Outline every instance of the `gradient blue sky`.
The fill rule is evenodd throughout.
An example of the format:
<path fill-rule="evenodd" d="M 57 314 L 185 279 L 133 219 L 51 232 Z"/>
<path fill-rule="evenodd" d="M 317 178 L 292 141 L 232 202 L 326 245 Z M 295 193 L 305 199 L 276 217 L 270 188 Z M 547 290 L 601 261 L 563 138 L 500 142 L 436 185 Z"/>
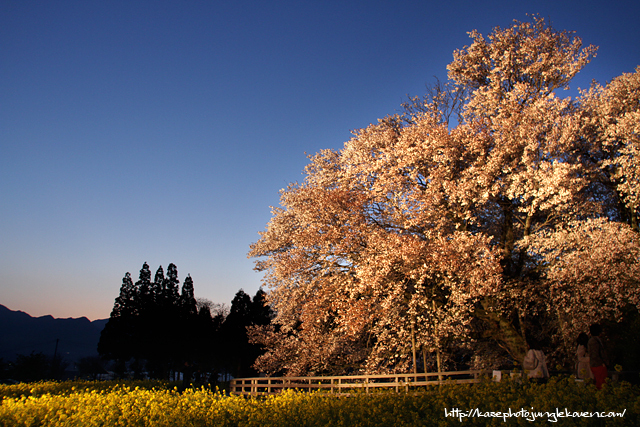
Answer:
<path fill-rule="evenodd" d="M 444 80 L 453 50 L 469 44 L 467 32 L 476 29 L 485 35 L 495 26 L 506 27 L 534 12 L 551 19 L 554 28 L 575 30 L 585 43 L 600 46 L 598 57 L 585 68 L 572 87 L 587 87 L 593 78 L 603 83 L 640 65 L 640 2 L 596 1 L 334 1 L 330 0 L 262 1 L 56 1 L 0 0 L 0 304 L 38 316 L 108 318 L 125 272 L 130 271 L 135 280 L 145 260 L 153 270 L 175 262 L 182 282 L 189 272 L 194 280 L 196 296 L 228 304 L 240 287 L 254 295 L 262 280 L 245 254 L 270 219 L 270 206 L 279 204 L 279 189 L 301 179 L 307 156 L 325 148 L 340 149 L 352 131 L 398 110 L 408 94 L 420 95 L 435 75 Z"/>

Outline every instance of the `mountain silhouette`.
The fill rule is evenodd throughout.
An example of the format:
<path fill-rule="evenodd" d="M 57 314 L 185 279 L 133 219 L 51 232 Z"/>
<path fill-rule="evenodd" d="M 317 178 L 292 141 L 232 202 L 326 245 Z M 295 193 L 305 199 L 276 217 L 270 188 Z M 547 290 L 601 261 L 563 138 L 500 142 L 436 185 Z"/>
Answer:
<path fill-rule="evenodd" d="M 17 355 L 29 355 L 33 352 L 43 354 L 50 357 L 56 354 L 71 366 L 83 357 L 98 356 L 97 347 L 101 332 L 109 319 L 91 321 L 85 317 L 58 319 L 49 315 L 38 317 L 33 317 L 24 312 L 11 310 L 0 304 L 0 357 L 6 361 L 14 361 Z"/>

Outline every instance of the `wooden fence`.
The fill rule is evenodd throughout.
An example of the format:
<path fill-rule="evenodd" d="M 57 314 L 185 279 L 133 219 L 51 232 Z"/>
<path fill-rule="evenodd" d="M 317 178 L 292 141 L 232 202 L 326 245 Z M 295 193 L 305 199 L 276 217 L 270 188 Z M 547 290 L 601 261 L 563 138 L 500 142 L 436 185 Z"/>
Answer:
<path fill-rule="evenodd" d="M 372 375 L 337 376 L 289 377 L 260 377 L 232 379 L 230 383 L 230 393 L 238 395 L 247 395 L 254 396 L 276 394 L 286 389 L 294 389 L 304 391 L 325 390 L 330 393 L 337 394 L 348 394 L 359 391 L 369 392 L 378 389 L 392 389 L 398 392 L 402 390 L 406 392 L 421 387 L 441 384 L 445 382 L 451 382 L 459 384 L 480 382 L 480 376 L 483 371 L 477 370 L 444 372 L 412 374 Z"/>

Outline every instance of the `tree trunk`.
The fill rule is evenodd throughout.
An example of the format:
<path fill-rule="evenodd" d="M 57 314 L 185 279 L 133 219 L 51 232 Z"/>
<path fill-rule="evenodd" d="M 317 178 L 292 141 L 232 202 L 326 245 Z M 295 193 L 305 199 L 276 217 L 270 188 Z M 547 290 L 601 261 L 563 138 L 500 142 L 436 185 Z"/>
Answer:
<path fill-rule="evenodd" d="M 478 318 L 486 322 L 490 327 L 489 333 L 491 338 L 495 340 L 498 345 L 507 351 L 508 354 L 518 363 L 522 363 L 527 352 L 528 348 L 527 343 L 518 330 L 503 316 L 499 313 L 491 311 L 487 308 L 489 304 L 487 300 L 483 299 L 480 307 L 476 309 L 475 314 Z"/>
<path fill-rule="evenodd" d="M 515 243 L 515 239 L 513 221 L 514 220 L 511 202 L 507 198 L 501 202 L 504 217 L 502 229 L 502 261 L 504 272 L 508 277 L 512 277 L 514 268 L 513 263 L 513 250 Z"/>
<path fill-rule="evenodd" d="M 417 375 L 417 366 L 416 349 L 415 328 L 415 324 L 414 319 L 412 319 L 411 328 L 412 351 L 413 363 L 413 373 Z"/>
<path fill-rule="evenodd" d="M 442 375 L 439 374 L 443 371 L 442 370 L 442 359 L 440 347 L 440 342 L 439 337 L 436 332 L 435 336 L 436 338 L 436 356 L 437 368 L 439 375 L 438 376 L 438 380 L 442 382 Z M 436 311 L 436 304 L 435 299 L 432 299 L 432 307 L 435 314 Z"/>

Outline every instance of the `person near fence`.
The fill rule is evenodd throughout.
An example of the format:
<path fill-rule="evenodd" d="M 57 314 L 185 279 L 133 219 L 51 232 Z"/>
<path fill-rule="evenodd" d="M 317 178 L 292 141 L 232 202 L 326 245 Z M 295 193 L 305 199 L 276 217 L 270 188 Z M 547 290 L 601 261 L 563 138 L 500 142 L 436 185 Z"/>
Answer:
<path fill-rule="evenodd" d="M 528 378 L 544 379 L 548 378 L 549 374 L 546 363 L 546 358 L 542 350 L 530 349 L 524 359 L 523 363 L 523 367 L 528 373 Z"/>
<path fill-rule="evenodd" d="M 607 366 L 609 364 L 608 357 L 605 346 L 600 336 L 602 332 L 602 328 L 600 324 L 595 323 L 590 326 L 590 331 L 591 337 L 588 342 L 588 350 L 590 362 L 590 368 L 595 380 L 597 389 L 601 389 L 606 379 L 608 373 Z"/>

